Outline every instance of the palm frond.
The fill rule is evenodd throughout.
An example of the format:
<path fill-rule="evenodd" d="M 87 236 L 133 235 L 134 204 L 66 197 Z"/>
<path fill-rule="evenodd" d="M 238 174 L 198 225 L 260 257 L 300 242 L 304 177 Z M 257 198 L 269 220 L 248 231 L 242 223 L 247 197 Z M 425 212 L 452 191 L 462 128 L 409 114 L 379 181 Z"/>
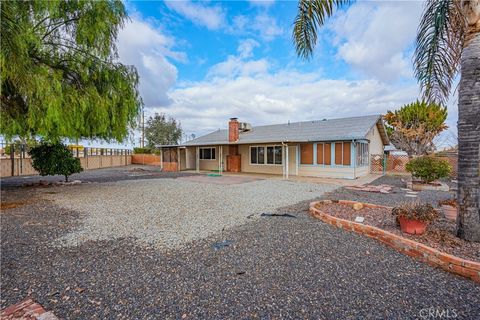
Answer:
<path fill-rule="evenodd" d="M 294 22 L 293 34 L 292 35 L 297 54 L 303 58 L 307 59 L 311 57 L 317 41 L 317 29 L 325 24 L 326 19 L 333 14 L 335 9 L 352 2 L 352 0 L 299 0 L 297 15 Z"/>
<path fill-rule="evenodd" d="M 465 19 L 459 5 L 459 1 L 451 0 L 427 0 L 425 6 L 420 24 L 417 31 L 416 48 L 414 55 L 414 63 L 415 75 L 421 87 L 423 98 L 430 102 L 434 102 L 446 104 L 454 78 L 458 71 L 465 34 Z"/>

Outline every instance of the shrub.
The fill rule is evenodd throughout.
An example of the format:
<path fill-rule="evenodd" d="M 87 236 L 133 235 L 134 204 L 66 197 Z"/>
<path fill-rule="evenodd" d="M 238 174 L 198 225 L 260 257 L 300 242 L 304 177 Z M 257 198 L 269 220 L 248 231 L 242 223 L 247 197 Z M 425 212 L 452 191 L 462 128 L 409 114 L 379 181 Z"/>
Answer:
<path fill-rule="evenodd" d="M 426 222 L 430 222 L 434 220 L 434 219 L 438 217 L 438 212 L 430 204 L 426 203 L 421 203 L 412 202 L 408 203 L 405 203 L 401 205 L 397 206 L 392 209 L 392 214 L 397 217 L 402 217 L 406 219 L 413 220 L 417 220 Z"/>
<path fill-rule="evenodd" d="M 140 147 L 135 147 L 137 148 L 133 148 L 134 155 L 135 154 L 150 154 L 152 153 L 152 149 L 147 147 L 142 148 Z"/>
<path fill-rule="evenodd" d="M 84 170 L 83 169 L 80 163 L 80 159 L 73 157 L 72 152 L 68 149 L 66 145 L 59 143 L 54 143 L 42 142 L 41 144 L 32 148 L 29 153 L 33 160 L 32 164 L 33 168 L 39 172 L 42 176 L 59 174 L 65 176 L 65 181 L 68 181 L 68 176 L 74 173 L 78 173 Z"/>
<path fill-rule="evenodd" d="M 441 178 L 449 176 L 452 170 L 450 165 L 448 161 L 432 157 L 427 156 L 423 156 L 411 160 L 407 163 L 406 167 L 407 171 L 411 173 L 415 177 L 419 178 L 423 181 L 428 183 Z"/>

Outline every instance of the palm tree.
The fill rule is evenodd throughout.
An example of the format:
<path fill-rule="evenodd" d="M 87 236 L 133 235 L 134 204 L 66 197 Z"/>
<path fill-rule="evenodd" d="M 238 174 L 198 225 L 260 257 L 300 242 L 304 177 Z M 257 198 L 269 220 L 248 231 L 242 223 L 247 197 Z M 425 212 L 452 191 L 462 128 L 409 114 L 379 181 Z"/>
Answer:
<path fill-rule="evenodd" d="M 455 78 L 460 70 L 458 109 L 459 109 L 458 130 L 459 153 L 458 158 L 458 191 L 459 213 L 457 221 L 457 236 L 467 240 L 480 242 L 480 0 L 426 0 L 421 21 L 417 32 L 416 49 L 414 56 L 415 75 L 422 90 L 423 98 L 431 102 L 446 104 Z M 308 59 L 312 56 L 317 40 L 317 31 L 336 10 L 353 2 L 348 0 L 299 0 L 298 11 L 294 24 L 293 39 L 297 53 L 300 57 Z"/>

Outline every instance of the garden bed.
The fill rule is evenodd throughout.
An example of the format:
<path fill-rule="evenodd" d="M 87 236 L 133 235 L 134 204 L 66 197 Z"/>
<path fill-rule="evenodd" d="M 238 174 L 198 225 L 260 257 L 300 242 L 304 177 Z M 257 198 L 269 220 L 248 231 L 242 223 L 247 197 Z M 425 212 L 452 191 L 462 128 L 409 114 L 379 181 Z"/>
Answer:
<path fill-rule="evenodd" d="M 318 203 L 314 206 L 321 211 L 336 218 L 352 221 L 358 216 L 365 217 L 363 224 L 373 226 L 408 239 L 416 241 L 443 252 L 472 261 L 480 262 L 480 243 L 469 242 L 456 237 L 454 233 L 455 229 L 455 222 L 446 219 L 442 217 L 430 224 L 426 232 L 422 235 L 411 235 L 401 232 L 394 217 L 391 213 L 391 208 L 378 206 L 374 208 L 369 207 L 365 207 L 359 210 L 354 210 L 351 204 L 346 204 L 334 202 L 332 203 Z"/>

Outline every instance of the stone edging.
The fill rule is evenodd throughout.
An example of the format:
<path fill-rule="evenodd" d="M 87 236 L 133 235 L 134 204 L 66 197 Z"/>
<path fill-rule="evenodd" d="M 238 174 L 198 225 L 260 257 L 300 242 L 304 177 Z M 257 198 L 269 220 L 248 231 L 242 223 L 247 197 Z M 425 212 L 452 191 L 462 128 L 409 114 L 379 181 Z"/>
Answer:
<path fill-rule="evenodd" d="M 417 260 L 427 263 L 435 267 L 438 267 L 452 273 L 466 277 L 480 283 L 480 263 L 464 259 L 451 255 L 417 242 L 397 235 L 376 227 L 334 217 L 314 207 L 319 203 L 331 203 L 334 201 L 328 200 L 310 202 L 310 214 L 326 223 L 333 225 L 346 230 L 362 234 L 380 241 L 390 247 Z M 365 203 L 362 203 L 364 207 L 371 208 L 384 208 L 391 209 L 391 207 Z M 343 204 L 352 205 L 360 202 L 345 200 L 338 200 L 338 203 Z"/>

